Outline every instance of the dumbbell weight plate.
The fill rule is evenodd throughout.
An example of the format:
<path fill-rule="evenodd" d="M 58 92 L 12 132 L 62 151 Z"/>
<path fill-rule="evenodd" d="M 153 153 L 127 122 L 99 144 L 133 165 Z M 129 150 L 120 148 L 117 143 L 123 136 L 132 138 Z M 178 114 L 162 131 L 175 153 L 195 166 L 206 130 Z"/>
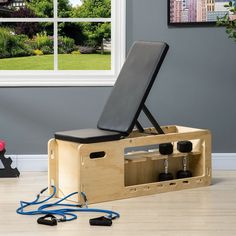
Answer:
<path fill-rule="evenodd" d="M 179 141 L 177 144 L 177 150 L 182 153 L 188 153 L 192 151 L 192 142 L 188 141 Z"/>
<path fill-rule="evenodd" d="M 173 152 L 173 145 L 170 143 L 161 143 L 163 144 L 159 144 L 159 151 L 161 155 L 171 155 Z"/>
<path fill-rule="evenodd" d="M 186 171 L 182 170 L 181 170 L 177 172 L 177 177 L 176 175 L 177 179 L 188 178 L 192 177 L 192 175 L 191 171 L 187 170 Z"/>
<path fill-rule="evenodd" d="M 170 173 L 160 173 L 159 176 L 159 181 L 164 181 L 173 180 L 174 178 L 172 174 Z"/>

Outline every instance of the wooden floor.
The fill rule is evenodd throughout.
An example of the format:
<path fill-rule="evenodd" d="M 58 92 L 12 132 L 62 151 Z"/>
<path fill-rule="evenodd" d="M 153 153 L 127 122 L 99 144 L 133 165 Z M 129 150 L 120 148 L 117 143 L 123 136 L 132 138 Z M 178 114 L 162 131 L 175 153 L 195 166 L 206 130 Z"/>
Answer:
<path fill-rule="evenodd" d="M 113 227 L 91 227 L 88 222 L 89 218 L 96 216 L 87 213 L 83 214 L 79 214 L 78 220 L 60 224 L 54 227 L 39 225 L 36 222 L 37 217 L 17 215 L 15 212 L 20 200 L 32 200 L 40 190 L 46 186 L 47 182 L 46 173 L 22 173 L 20 179 L 0 179 L 0 235 L 35 236 L 39 235 L 44 236 L 48 235 L 67 236 L 79 235 L 84 236 L 88 235 L 103 236 L 126 236 L 151 235 L 160 236 L 164 235 L 177 236 L 199 236 L 204 235 L 211 236 L 223 236 L 236 235 L 236 172 L 228 171 L 229 172 L 218 171 L 212 174 L 214 177 L 212 186 L 208 187 L 149 196 L 93 205 L 97 207 L 115 210 L 121 213 L 121 218 L 113 222 Z"/>

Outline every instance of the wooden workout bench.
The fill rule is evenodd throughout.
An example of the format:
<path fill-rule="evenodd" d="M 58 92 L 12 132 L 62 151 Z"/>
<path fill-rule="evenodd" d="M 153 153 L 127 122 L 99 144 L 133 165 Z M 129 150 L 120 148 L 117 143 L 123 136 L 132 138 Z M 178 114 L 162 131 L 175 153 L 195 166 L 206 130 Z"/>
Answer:
<path fill-rule="evenodd" d="M 129 53 L 100 118 L 96 129 L 85 129 L 59 132 L 55 133 L 55 139 L 51 139 L 48 146 L 49 162 L 49 184 L 57 187 L 57 197 L 62 197 L 72 192 L 85 192 L 88 197 L 89 203 L 93 203 L 171 191 L 206 186 L 211 183 L 211 136 L 208 130 L 199 129 L 177 126 L 160 126 L 145 105 L 145 102 L 169 48 L 167 44 L 162 42 L 135 42 Z M 190 140 L 194 147 L 188 155 L 189 160 L 188 167 L 193 176 L 189 178 L 158 182 L 158 176 L 163 168 L 163 161 L 167 157 L 159 152 L 158 145 L 164 143 L 172 143 L 174 151 L 169 157 L 169 170 L 174 173 L 181 169 L 183 154 L 177 150 L 177 141 Z M 142 110 L 154 127 L 144 129 L 137 120 Z M 81 201 L 80 196 L 69 199 L 75 201 Z"/>

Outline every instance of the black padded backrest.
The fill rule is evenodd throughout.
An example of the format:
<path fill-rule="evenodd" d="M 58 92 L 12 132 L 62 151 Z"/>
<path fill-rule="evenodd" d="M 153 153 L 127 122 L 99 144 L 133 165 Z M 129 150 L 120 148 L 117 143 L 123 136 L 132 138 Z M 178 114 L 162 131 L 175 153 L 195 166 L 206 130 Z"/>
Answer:
<path fill-rule="evenodd" d="M 99 119 L 97 127 L 100 129 L 119 132 L 127 136 L 132 130 L 148 95 L 155 79 L 164 59 L 169 47 L 165 42 L 135 42 L 129 52 L 126 60 L 123 66 L 109 98 Z"/>

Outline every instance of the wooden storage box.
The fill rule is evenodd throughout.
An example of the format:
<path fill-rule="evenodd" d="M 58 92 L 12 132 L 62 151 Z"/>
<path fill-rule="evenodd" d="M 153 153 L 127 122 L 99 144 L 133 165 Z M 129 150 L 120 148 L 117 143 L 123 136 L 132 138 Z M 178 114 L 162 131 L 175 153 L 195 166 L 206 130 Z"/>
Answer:
<path fill-rule="evenodd" d="M 62 197 L 72 192 L 85 192 L 88 198 L 89 203 L 94 203 L 114 200 L 172 191 L 205 186 L 210 185 L 211 181 L 211 136 L 209 131 L 200 129 L 176 126 L 166 126 L 162 127 L 165 133 L 164 135 L 152 135 L 156 131 L 152 128 L 145 129 L 145 133 L 141 133 L 137 130 L 132 132 L 129 137 L 116 141 L 112 141 L 99 143 L 85 144 L 76 143 L 53 139 L 49 141 L 49 185 L 55 185 L 57 188 L 57 197 Z M 158 176 L 164 169 L 164 160 L 166 156 L 160 155 L 158 149 L 158 144 L 170 142 L 174 144 L 174 152 L 169 158 L 169 171 L 175 175 L 178 170 L 182 169 L 182 162 L 183 154 L 177 151 L 177 141 L 182 141 L 187 139 L 193 143 L 193 149 L 189 156 L 189 171 L 190 169 L 194 177 L 183 179 L 175 179 L 170 181 L 158 182 Z M 81 201 L 79 194 L 78 196 L 69 199 L 73 201 Z"/>

